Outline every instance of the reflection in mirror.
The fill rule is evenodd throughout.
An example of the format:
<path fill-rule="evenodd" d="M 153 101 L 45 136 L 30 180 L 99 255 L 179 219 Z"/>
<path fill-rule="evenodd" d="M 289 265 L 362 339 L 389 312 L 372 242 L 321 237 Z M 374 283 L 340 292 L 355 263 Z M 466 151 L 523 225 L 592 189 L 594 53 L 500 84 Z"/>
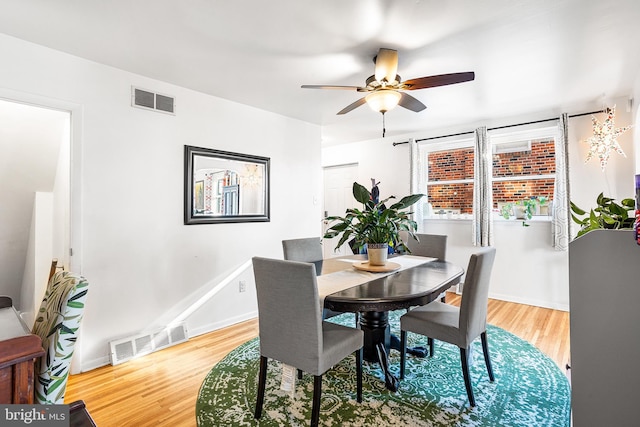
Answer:
<path fill-rule="evenodd" d="M 195 147 L 185 146 L 185 224 L 225 222 L 238 222 L 269 221 L 269 158 Z"/>

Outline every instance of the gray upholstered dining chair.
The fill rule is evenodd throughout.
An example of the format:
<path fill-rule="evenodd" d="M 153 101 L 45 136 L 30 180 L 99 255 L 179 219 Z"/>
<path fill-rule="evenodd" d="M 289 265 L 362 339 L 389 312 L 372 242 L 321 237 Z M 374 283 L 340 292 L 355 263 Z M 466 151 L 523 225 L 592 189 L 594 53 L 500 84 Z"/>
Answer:
<path fill-rule="evenodd" d="M 310 262 L 321 261 L 323 258 L 323 254 L 321 240 L 319 237 L 311 237 L 309 238 L 302 238 L 282 240 L 283 251 L 285 260 L 289 260 L 305 262 Z M 321 274 L 318 270 L 316 274 Z"/>
<path fill-rule="evenodd" d="M 323 259 L 323 255 L 320 237 L 312 237 L 310 238 L 300 238 L 296 239 L 282 240 L 284 259 L 288 260 L 312 263 Z M 327 319 L 339 315 L 344 314 L 343 312 L 335 311 L 325 308 L 323 311 L 323 319 Z M 316 262 L 316 274 L 321 274 L 321 264 Z M 356 326 L 358 325 L 359 315 L 355 312 L 355 318 Z"/>
<path fill-rule="evenodd" d="M 408 247 L 412 255 L 437 258 L 438 261 L 446 261 L 447 239 L 448 235 L 423 234 L 415 233 L 419 240 L 419 242 L 412 238 L 406 239 L 405 245 Z"/>
<path fill-rule="evenodd" d="M 261 418 L 266 382 L 268 359 L 274 359 L 314 375 L 314 382 L 311 425 L 318 426 L 320 408 L 322 377 L 324 373 L 350 354 L 355 352 L 356 362 L 357 390 L 357 401 L 362 402 L 362 348 L 364 339 L 362 330 L 322 321 L 315 270 L 312 264 L 301 262 L 253 257 L 253 262 L 258 304 L 260 353 L 260 367 L 255 415 L 255 419 Z"/>
<path fill-rule="evenodd" d="M 401 345 L 400 378 L 404 378 L 405 368 L 407 331 L 424 335 L 429 337 L 430 356 L 433 356 L 433 338 L 459 346 L 461 362 L 466 390 L 471 406 L 475 406 L 475 400 L 470 378 L 468 362 L 470 346 L 477 337 L 481 337 L 484 358 L 490 381 L 494 382 L 494 378 L 489 353 L 486 332 L 486 320 L 489 288 L 491 272 L 495 257 L 496 248 L 485 248 L 471 255 L 466 274 L 460 308 L 437 301 L 411 310 L 400 318 L 401 328 Z"/>
<path fill-rule="evenodd" d="M 446 261 L 447 241 L 447 235 L 440 235 L 415 233 L 419 240 L 419 242 L 412 238 L 406 239 L 406 244 L 412 255 L 435 258 L 439 261 Z M 444 291 L 440 296 L 442 303 L 446 302 L 445 293 Z"/>

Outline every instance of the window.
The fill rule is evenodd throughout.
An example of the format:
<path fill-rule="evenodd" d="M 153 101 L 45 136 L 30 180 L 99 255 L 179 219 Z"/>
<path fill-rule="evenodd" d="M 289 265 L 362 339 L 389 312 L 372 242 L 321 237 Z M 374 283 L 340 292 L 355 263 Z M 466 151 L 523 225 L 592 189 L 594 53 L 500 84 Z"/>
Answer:
<path fill-rule="evenodd" d="M 432 144 L 423 146 L 426 163 L 425 173 L 427 201 L 430 205 L 425 212 L 428 217 L 430 209 L 432 215 L 448 213 L 457 214 L 471 214 L 473 205 L 474 146 L 472 139 L 466 139 L 447 143 Z"/>
<path fill-rule="evenodd" d="M 546 206 L 536 209 L 536 214 L 546 215 L 554 193 L 555 171 L 555 127 L 489 135 L 492 151 L 492 184 L 494 212 L 499 213 L 503 206 L 535 197 L 547 201 Z M 451 213 L 453 217 L 473 213 L 474 145 L 473 138 L 453 141 L 433 143 L 423 143 L 419 145 L 419 156 L 420 190 L 426 193 L 428 205 L 423 209 L 424 217 Z"/>
<path fill-rule="evenodd" d="M 549 215 L 549 206 L 553 198 L 556 168 L 555 163 L 555 128 L 545 128 L 532 131 L 526 131 L 501 135 L 491 136 L 492 156 L 492 180 L 493 202 L 494 211 L 500 212 L 505 205 L 513 204 L 529 199 L 535 198 L 545 202 L 536 204 L 535 215 Z"/>

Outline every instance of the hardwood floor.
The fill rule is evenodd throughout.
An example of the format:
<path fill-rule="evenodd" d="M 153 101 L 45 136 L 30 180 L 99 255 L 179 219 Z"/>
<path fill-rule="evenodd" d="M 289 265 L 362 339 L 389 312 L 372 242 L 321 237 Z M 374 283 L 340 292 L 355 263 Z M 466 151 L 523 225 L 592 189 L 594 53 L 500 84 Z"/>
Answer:
<path fill-rule="evenodd" d="M 258 335 L 257 320 L 251 320 L 224 329 L 193 338 L 187 342 L 114 367 L 108 366 L 70 377 L 65 398 L 66 403 L 81 399 L 85 401 L 88 410 L 99 427 L 195 426 L 195 401 L 201 384 L 211 367 L 237 346 Z M 533 344 L 557 363 L 564 373 L 569 357 L 569 313 L 565 312 L 494 300 L 489 301 L 488 322 L 509 331 Z M 446 300 L 455 305 L 459 304 L 460 297 L 449 292 Z"/>

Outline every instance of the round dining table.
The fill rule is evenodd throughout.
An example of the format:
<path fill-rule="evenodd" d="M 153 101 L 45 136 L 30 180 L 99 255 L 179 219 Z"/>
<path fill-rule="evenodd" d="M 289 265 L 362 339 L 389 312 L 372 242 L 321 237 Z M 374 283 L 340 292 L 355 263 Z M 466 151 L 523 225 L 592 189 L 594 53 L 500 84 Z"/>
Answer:
<path fill-rule="evenodd" d="M 443 261 L 429 261 L 404 270 L 379 277 L 372 276 L 367 282 L 324 296 L 324 307 L 335 311 L 359 313 L 359 326 L 364 332 L 363 356 L 366 361 L 379 363 L 385 375 L 385 383 L 388 390 L 396 391 L 398 387 L 398 378 L 389 371 L 388 354 L 391 348 L 399 350 L 399 339 L 391 335 L 388 319 L 388 312 L 427 304 L 435 300 L 446 290 L 459 283 L 464 273 L 464 269 L 452 263 Z M 322 275 L 354 267 L 347 260 L 361 260 L 363 256 L 355 255 L 353 256 L 328 259 L 323 260 L 320 265 L 316 264 Z M 424 351 L 415 351 L 422 356 Z"/>

